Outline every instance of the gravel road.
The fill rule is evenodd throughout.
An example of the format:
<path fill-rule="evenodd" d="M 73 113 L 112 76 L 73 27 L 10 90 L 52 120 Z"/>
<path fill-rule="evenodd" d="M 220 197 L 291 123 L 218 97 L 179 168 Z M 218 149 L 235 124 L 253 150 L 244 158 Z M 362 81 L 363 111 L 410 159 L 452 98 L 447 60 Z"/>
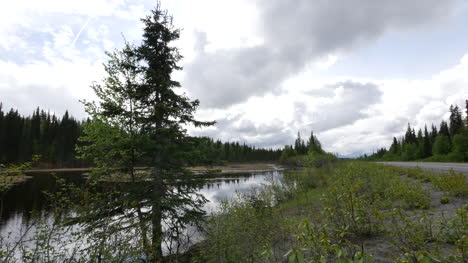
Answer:
<path fill-rule="evenodd" d="M 422 162 L 379 162 L 379 163 L 396 166 L 401 167 L 419 167 L 424 169 L 431 170 L 438 173 L 444 172 L 448 172 L 451 168 L 452 169 L 456 172 L 462 173 L 466 175 L 468 175 L 468 163 L 442 163 Z"/>

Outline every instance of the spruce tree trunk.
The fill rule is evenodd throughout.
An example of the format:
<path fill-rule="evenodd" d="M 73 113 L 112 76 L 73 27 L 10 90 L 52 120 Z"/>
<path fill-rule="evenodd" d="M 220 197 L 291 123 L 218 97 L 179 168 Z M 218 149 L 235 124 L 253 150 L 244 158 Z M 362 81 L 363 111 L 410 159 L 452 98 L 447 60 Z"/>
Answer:
<path fill-rule="evenodd" d="M 155 167 L 153 171 L 153 181 L 152 210 L 152 251 L 151 262 L 155 263 L 159 262 L 163 262 L 162 245 L 162 239 L 163 235 L 162 226 L 162 213 L 161 204 L 164 188 L 162 180 L 161 170 L 158 162 L 156 162 L 158 166 Z"/>

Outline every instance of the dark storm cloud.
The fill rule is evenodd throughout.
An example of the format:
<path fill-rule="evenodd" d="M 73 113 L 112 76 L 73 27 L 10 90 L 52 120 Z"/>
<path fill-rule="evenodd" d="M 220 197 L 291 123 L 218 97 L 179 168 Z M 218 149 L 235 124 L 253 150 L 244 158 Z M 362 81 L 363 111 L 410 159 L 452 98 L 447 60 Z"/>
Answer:
<path fill-rule="evenodd" d="M 436 22 L 450 14 L 457 0 L 442 1 L 438 0 L 384 0 L 380 1 L 370 0 L 339 1 L 321 0 L 298 0 L 294 1 L 276 0 L 256 0 L 260 14 L 261 30 L 264 43 L 258 46 L 217 51 L 208 53 L 202 50 L 207 37 L 199 33 L 197 45 L 198 55 L 193 62 L 185 67 L 186 71 L 185 85 L 193 95 L 201 100 L 201 105 L 205 107 L 223 107 L 241 102 L 253 95 L 258 95 L 277 90 L 283 81 L 304 68 L 307 63 L 332 52 L 343 51 L 365 44 L 376 39 L 388 30 L 413 28 L 425 24 Z"/>

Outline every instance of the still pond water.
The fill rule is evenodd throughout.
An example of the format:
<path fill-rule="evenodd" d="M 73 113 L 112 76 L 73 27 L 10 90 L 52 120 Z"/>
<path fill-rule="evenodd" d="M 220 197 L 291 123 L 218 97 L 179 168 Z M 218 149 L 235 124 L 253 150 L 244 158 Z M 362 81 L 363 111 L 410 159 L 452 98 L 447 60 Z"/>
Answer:
<path fill-rule="evenodd" d="M 48 215 L 47 198 L 44 192 L 52 192 L 56 191 L 57 187 L 54 177 L 48 173 L 33 173 L 31 179 L 17 185 L 8 191 L 3 199 L 0 220 L 0 234 L 3 236 L 8 233 L 15 232 L 26 227 L 31 219 L 31 213 L 35 210 L 35 214 L 44 215 Z M 283 171 L 272 171 L 270 172 L 255 172 L 239 174 L 239 173 L 234 174 L 222 173 L 220 177 L 211 179 L 198 191 L 210 201 L 205 206 L 205 210 L 210 213 L 216 210 L 220 202 L 234 198 L 239 193 L 246 193 L 263 185 L 267 185 L 277 181 L 282 177 Z M 84 182 L 83 172 L 65 172 L 55 174 L 69 182 L 73 182 L 79 184 Z"/>

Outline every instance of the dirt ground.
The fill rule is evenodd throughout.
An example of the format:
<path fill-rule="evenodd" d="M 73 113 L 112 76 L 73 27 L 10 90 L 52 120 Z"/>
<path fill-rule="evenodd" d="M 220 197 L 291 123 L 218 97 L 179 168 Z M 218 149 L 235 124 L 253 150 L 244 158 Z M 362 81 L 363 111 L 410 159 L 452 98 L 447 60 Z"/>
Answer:
<path fill-rule="evenodd" d="M 430 196 L 430 208 L 425 210 L 421 209 L 412 210 L 408 212 L 408 215 L 415 220 L 419 220 L 419 219 L 425 211 L 431 216 L 435 225 L 436 225 L 447 218 L 453 217 L 458 209 L 463 207 L 468 202 L 467 198 L 450 196 L 450 202 L 446 204 L 441 204 L 440 199 L 443 196 L 448 194 L 439 190 L 431 183 L 427 182 L 423 186 Z M 373 255 L 373 262 L 389 263 L 394 262 L 395 255 L 400 255 L 401 253 L 392 243 L 391 239 L 385 235 L 380 235 L 364 240 L 363 244 L 367 252 Z M 450 244 L 445 244 L 444 249 L 455 249 L 455 246 Z"/>

